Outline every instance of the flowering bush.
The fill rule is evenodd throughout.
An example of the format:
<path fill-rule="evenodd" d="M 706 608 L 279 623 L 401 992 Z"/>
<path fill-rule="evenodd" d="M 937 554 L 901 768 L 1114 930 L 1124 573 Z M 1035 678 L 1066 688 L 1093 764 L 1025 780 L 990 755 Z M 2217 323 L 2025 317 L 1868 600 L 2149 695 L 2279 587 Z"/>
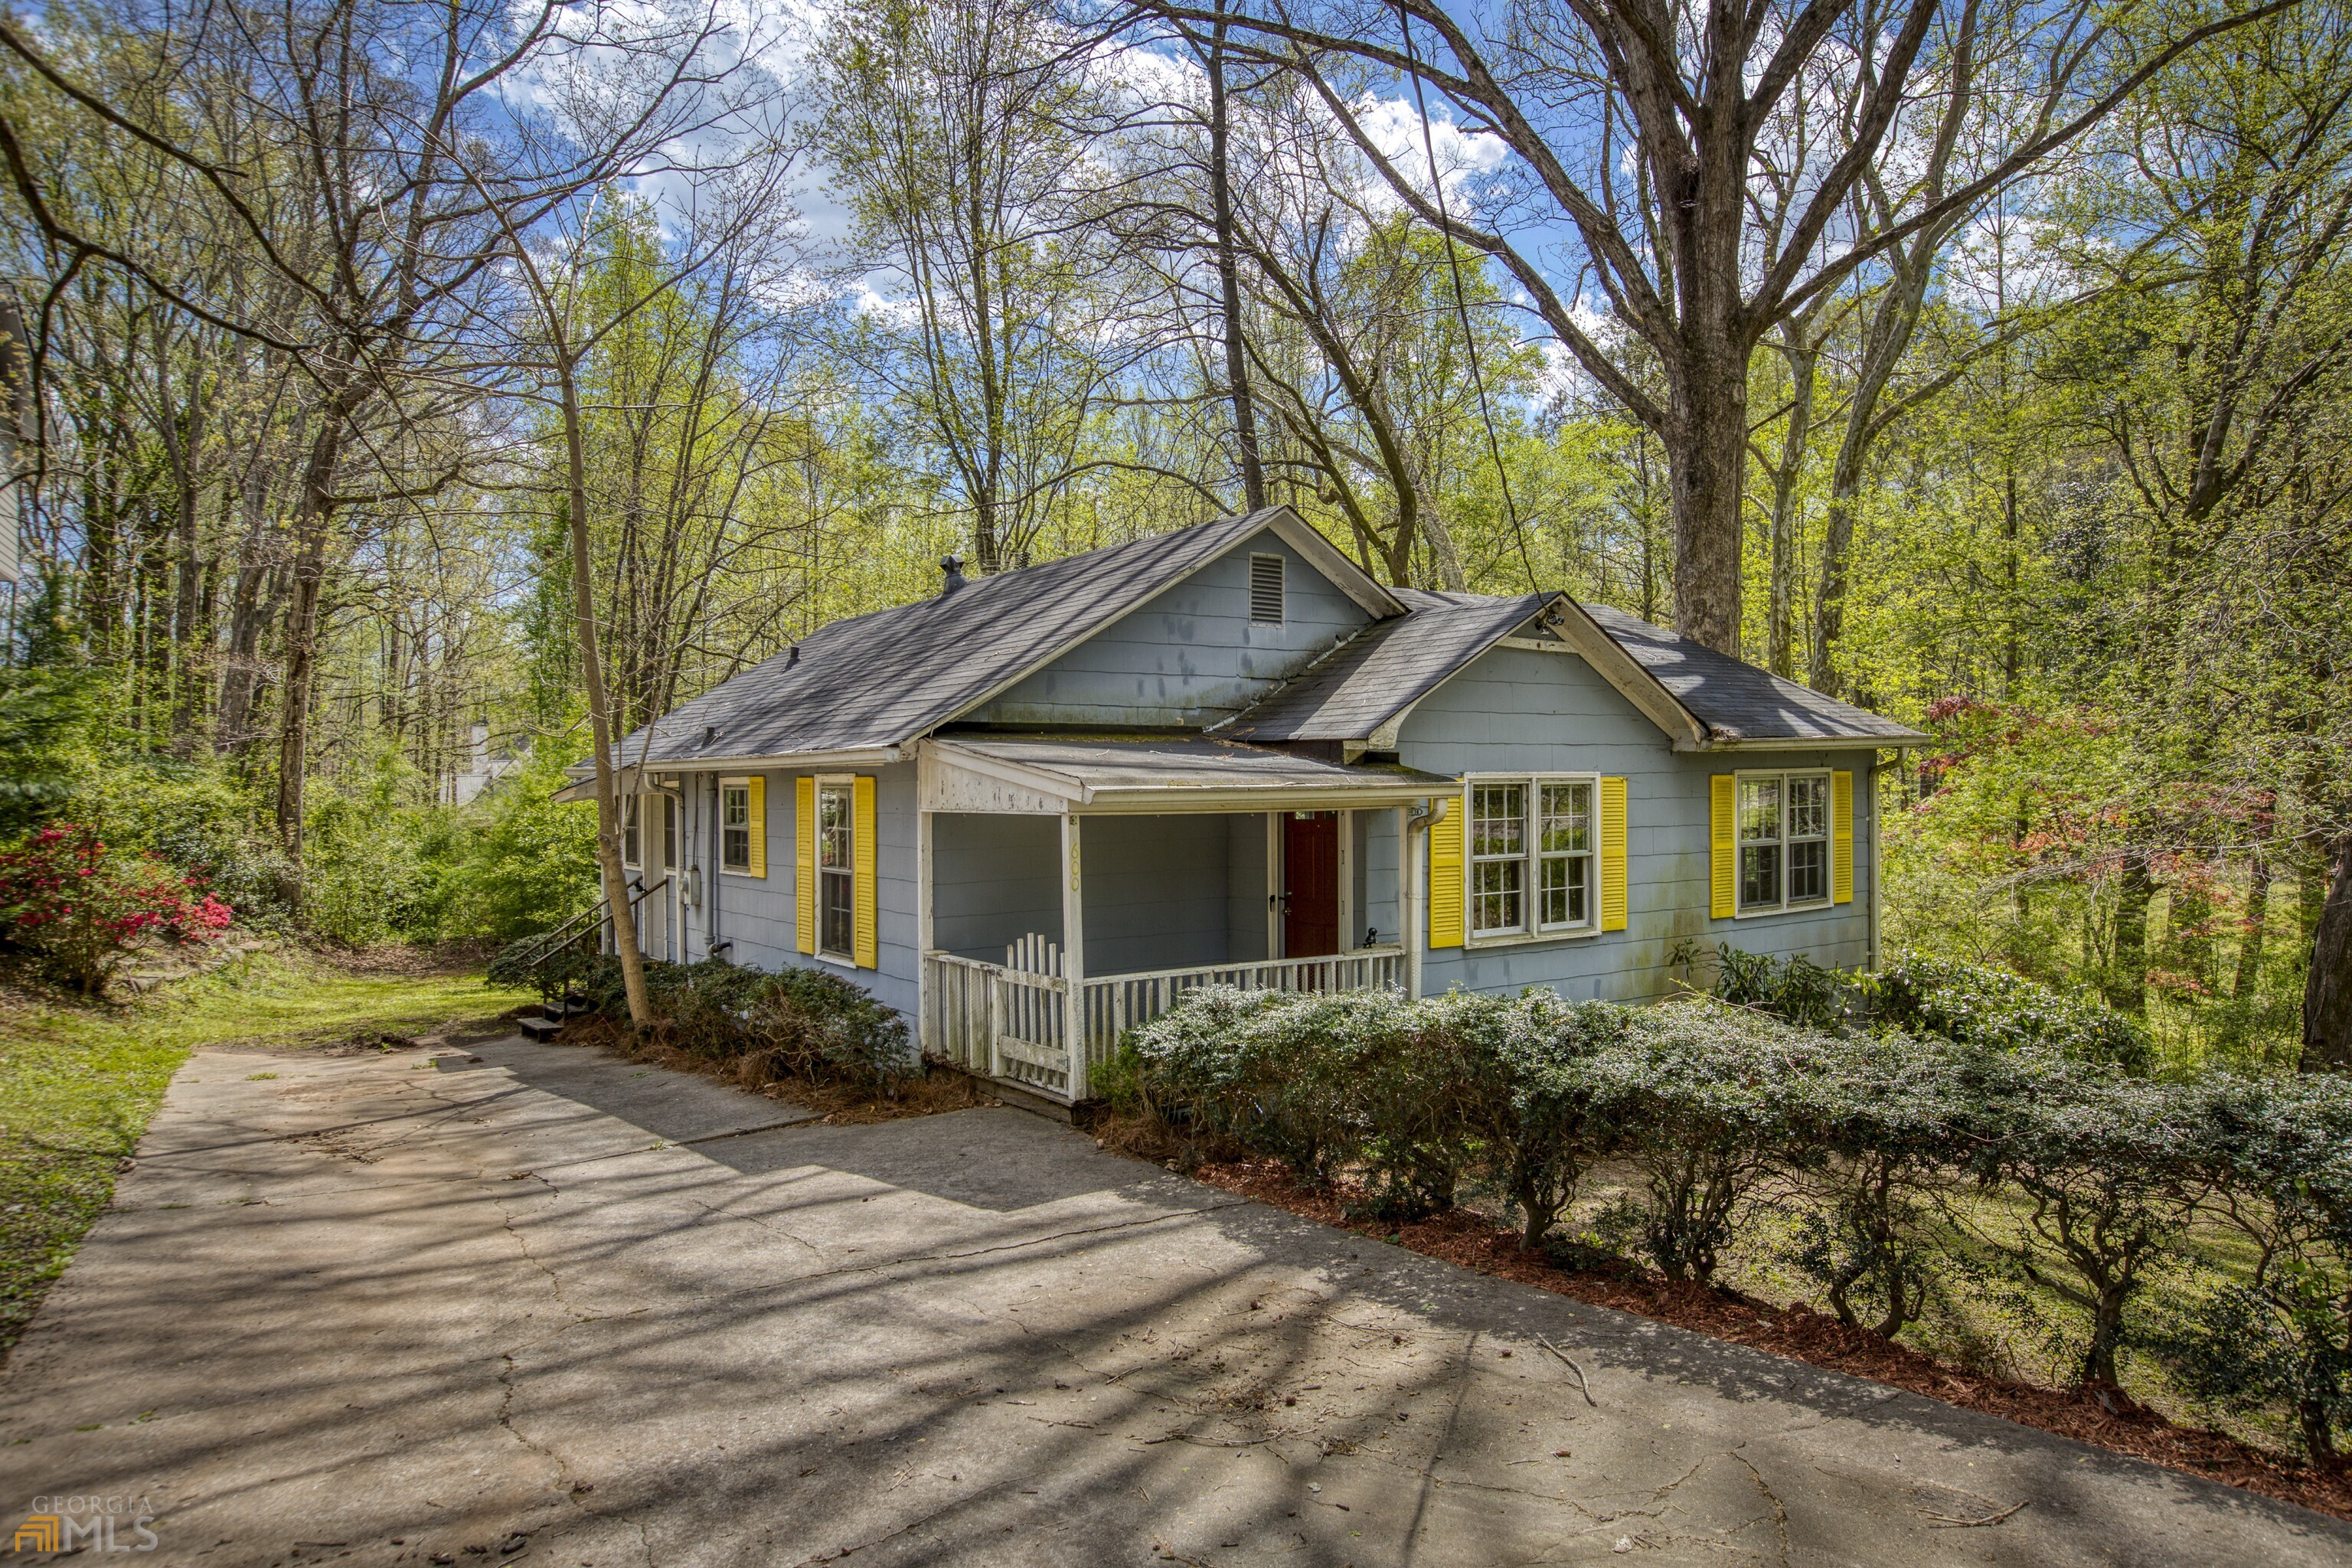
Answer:
<path fill-rule="evenodd" d="M 57 823 L 33 831 L 0 856 L 0 941 L 37 954 L 52 975 L 91 995 L 100 991 L 118 965 L 140 942 L 193 943 L 209 940 L 233 923 L 232 908 L 204 889 L 202 878 L 184 876 L 158 858 L 111 853 L 90 826 Z"/>

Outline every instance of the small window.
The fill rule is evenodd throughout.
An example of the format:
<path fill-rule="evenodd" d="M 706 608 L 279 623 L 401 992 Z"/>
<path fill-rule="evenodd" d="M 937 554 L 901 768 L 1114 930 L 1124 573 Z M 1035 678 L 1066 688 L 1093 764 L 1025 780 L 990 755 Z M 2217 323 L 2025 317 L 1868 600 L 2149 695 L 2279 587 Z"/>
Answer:
<path fill-rule="evenodd" d="M 721 784 L 721 821 L 722 868 L 745 873 L 751 869 L 751 793 L 748 783 Z"/>
<path fill-rule="evenodd" d="M 679 803 L 676 797 L 667 795 L 656 796 L 661 805 L 663 867 L 664 870 L 676 870 L 678 865 L 677 847 Z"/>
<path fill-rule="evenodd" d="M 818 951 L 823 954 L 854 963 L 854 786 L 845 783 L 821 784 L 817 792 Z"/>
<path fill-rule="evenodd" d="M 1740 775 L 1738 794 L 1738 912 L 1748 913 L 1826 902 L 1831 895 L 1831 783 L 1827 773 Z"/>
<path fill-rule="evenodd" d="M 1285 559 L 1280 555 L 1253 554 L 1250 559 L 1249 600 L 1251 623 L 1280 626 L 1285 620 Z"/>
<path fill-rule="evenodd" d="M 641 797 L 634 795 L 622 798 L 622 861 L 625 866 L 635 867 L 641 864 Z"/>

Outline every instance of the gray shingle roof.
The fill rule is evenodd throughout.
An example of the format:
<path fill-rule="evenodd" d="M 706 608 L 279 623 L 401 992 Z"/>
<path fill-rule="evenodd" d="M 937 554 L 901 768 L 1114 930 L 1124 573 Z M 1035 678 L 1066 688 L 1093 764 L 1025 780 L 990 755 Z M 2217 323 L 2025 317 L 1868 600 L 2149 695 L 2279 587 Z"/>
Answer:
<path fill-rule="evenodd" d="M 1589 605 L 1582 607 L 1598 626 L 1707 730 L 1717 743 L 1766 741 L 1866 742 L 1880 744 L 1905 744 L 1927 739 L 1921 732 L 1868 710 L 1814 691 L 1615 608 Z"/>
<path fill-rule="evenodd" d="M 1221 737 L 1254 742 L 1365 740 L 1470 661 L 1538 614 L 1555 595 L 1496 596 L 1394 589 L 1412 614 L 1374 624 L 1217 731 Z M 1584 605 L 1593 623 L 1691 717 L 1715 744 L 1806 741 L 1906 743 L 1926 738 L 1899 723 L 1792 683 L 1617 609 Z"/>
<path fill-rule="evenodd" d="M 1511 598 L 1393 589 L 1412 613 L 1372 625 L 1217 731 L 1223 737 L 1249 742 L 1361 740 L 1540 610 L 1551 595 L 1533 595 Z"/>
<path fill-rule="evenodd" d="M 1380 589 L 1277 507 L 978 580 L 953 594 L 836 623 L 675 710 L 615 747 L 621 763 L 669 767 L 899 745 L 941 726 L 1269 525 L 1303 539 L 1375 614 L 1402 605 L 1406 613 L 1380 619 L 1217 731 L 1221 740 L 1257 742 L 1363 740 L 1543 609 L 1556 595 L 1502 596 Z M 1592 622 L 1718 743 L 1818 741 L 1904 743 L 1925 738 L 1900 724 L 1796 685 L 1614 609 L 1584 606 Z M 1623 669 L 1602 673 L 1621 681 L 1641 679 Z"/>
<path fill-rule="evenodd" d="M 1254 789 L 1357 792 L 1445 789 L 1451 780 L 1407 768 L 1346 766 L 1286 752 L 1202 738 L 1158 739 L 965 736 L 955 739 L 954 748 L 1062 775 L 1101 793 Z"/>
<path fill-rule="evenodd" d="M 828 625 L 789 650 L 732 678 L 667 714 L 616 747 L 621 763 L 654 765 L 877 748 L 904 742 L 944 722 L 1268 525 L 1283 510 L 1271 509 L 983 578 L 952 594 Z"/>

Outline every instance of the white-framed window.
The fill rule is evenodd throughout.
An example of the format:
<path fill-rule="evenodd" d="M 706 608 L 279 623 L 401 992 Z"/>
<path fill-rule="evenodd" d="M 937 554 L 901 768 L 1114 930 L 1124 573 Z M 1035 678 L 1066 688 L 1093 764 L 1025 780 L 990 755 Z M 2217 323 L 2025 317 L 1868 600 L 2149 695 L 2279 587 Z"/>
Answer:
<path fill-rule="evenodd" d="M 817 952 L 824 956 L 855 963 L 855 816 L 854 780 L 819 779 L 816 789 Z"/>
<path fill-rule="evenodd" d="M 1829 903 L 1832 892 L 1832 799 L 1830 773 L 1810 771 L 1770 773 L 1743 773 L 1737 775 L 1738 914 L 1760 913 Z"/>
<path fill-rule="evenodd" d="M 720 791 L 721 864 L 725 871 L 748 872 L 751 868 L 751 792 L 748 781 L 722 782 Z"/>
<path fill-rule="evenodd" d="M 1598 892 L 1597 774 L 1539 774 L 1507 776 L 1474 775 L 1467 781 L 1470 875 L 1470 938 L 1474 941 L 1569 932 L 1594 928 Z"/>
<path fill-rule="evenodd" d="M 622 863 L 627 867 L 638 867 L 641 863 L 641 796 L 631 795 L 621 798 L 622 828 Z"/>
<path fill-rule="evenodd" d="M 678 866 L 677 849 L 679 803 L 676 796 L 663 793 L 656 797 L 658 801 L 662 837 L 662 869 L 676 870 Z"/>

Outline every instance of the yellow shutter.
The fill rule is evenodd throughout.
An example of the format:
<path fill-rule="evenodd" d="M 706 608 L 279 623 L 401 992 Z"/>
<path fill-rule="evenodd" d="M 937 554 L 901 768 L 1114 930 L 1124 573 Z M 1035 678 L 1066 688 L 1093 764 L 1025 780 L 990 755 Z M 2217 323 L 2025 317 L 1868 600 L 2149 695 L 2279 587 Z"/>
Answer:
<path fill-rule="evenodd" d="M 1605 931 L 1624 930 L 1628 922 L 1628 781 L 1622 777 L 1603 777 L 1600 782 L 1600 849 L 1601 868 L 1600 929 Z"/>
<path fill-rule="evenodd" d="M 1429 946 L 1433 949 L 1462 946 L 1465 941 L 1465 913 L 1464 863 L 1467 809 L 1466 796 L 1454 796 L 1444 817 L 1429 827 Z"/>
<path fill-rule="evenodd" d="M 1711 918 L 1730 919 L 1737 913 L 1736 775 L 1717 774 L 1711 779 Z"/>
<path fill-rule="evenodd" d="M 765 776 L 752 776 L 748 781 L 748 816 L 749 841 L 747 875 L 764 879 L 767 875 Z"/>
<path fill-rule="evenodd" d="M 1851 903 L 1853 900 L 1853 773 L 1845 770 L 1832 773 L 1832 891 L 1834 903 Z"/>
<path fill-rule="evenodd" d="M 854 782 L 853 862 L 854 866 L 854 957 L 856 967 L 874 968 L 879 963 L 877 925 L 876 780 L 870 776 L 858 776 Z"/>
<path fill-rule="evenodd" d="M 795 806 L 796 950 L 803 954 L 814 954 L 816 950 L 816 788 L 814 777 L 803 776 L 796 780 Z"/>

